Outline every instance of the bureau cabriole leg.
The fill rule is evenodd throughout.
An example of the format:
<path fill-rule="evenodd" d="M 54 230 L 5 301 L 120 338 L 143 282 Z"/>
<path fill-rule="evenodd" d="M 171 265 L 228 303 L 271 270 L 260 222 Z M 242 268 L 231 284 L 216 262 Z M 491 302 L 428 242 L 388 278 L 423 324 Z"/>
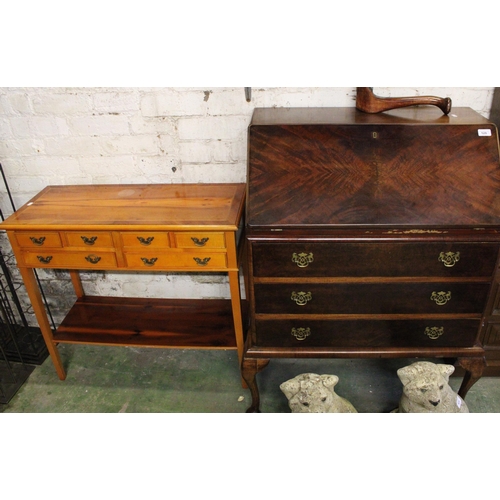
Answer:
<path fill-rule="evenodd" d="M 458 358 L 458 362 L 461 367 L 465 370 L 465 374 L 460 388 L 458 393 L 463 400 L 465 397 L 470 388 L 481 378 L 483 371 L 486 365 L 485 357 L 473 357 L 469 358 L 465 357 L 463 358 Z"/>
<path fill-rule="evenodd" d="M 22 277 L 31 303 L 48 351 L 54 364 L 59 379 L 63 380 L 67 377 L 61 361 L 59 353 L 53 341 L 53 336 L 46 311 L 43 302 L 40 290 L 37 283 L 33 269 L 20 267 L 19 270 Z"/>
<path fill-rule="evenodd" d="M 258 386 L 256 380 L 256 375 L 265 368 L 266 368 L 269 363 L 270 359 L 245 359 L 244 357 L 242 364 L 242 375 L 250 390 L 252 398 L 252 405 L 247 409 L 246 413 L 260 413 L 260 396 Z"/>

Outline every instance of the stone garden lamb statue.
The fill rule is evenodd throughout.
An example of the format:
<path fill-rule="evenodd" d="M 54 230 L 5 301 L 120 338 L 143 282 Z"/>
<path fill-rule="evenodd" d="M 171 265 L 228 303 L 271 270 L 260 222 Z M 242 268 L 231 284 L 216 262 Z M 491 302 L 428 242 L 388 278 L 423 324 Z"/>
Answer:
<path fill-rule="evenodd" d="M 403 385 L 403 392 L 399 404 L 399 408 L 394 412 L 405 413 L 469 413 L 468 407 L 462 398 L 449 386 L 448 382 L 450 375 L 454 372 L 455 368 L 451 365 L 443 364 L 436 364 L 429 362 L 417 362 L 396 371 Z"/>
<path fill-rule="evenodd" d="M 358 413 L 350 402 L 336 394 L 333 387 L 338 383 L 339 379 L 336 375 L 319 375 L 310 373 L 300 375 L 281 384 L 280 388 L 287 398 L 292 413 Z"/>

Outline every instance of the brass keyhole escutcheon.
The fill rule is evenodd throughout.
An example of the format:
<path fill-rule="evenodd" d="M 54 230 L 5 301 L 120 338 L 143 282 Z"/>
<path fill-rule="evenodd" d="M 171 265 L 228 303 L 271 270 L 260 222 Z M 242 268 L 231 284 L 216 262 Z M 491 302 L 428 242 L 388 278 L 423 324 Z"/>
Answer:
<path fill-rule="evenodd" d="M 138 236 L 137 238 L 139 241 L 141 245 L 148 246 L 151 244 L 154 239 L 154 237 L 143 238 L 143 237 Z"/>
<path fill-rule="evenodd" d="M 301 328 L 292 328 L 291 331 L 291 335 L 295 337 L 297 341 L 303 341 L 308 337 L 311 335 L 311 331 L 309 327 L 304 328 L 300 327 Z"/>
<path fill-rule="evenodd" d="M 301 253 L 293 253 L 292 256 L 292 262 L 296 264 L 299 268 L 303 268 L 307 267 L 310 263 L 312 263 L 314 259 L 313 254 L 312 252 L 308 253 L 303 252 Z"/>
<path fill-rule="evenodd" d="M 198 265 L 202 266 L 206 266 L 211 259 L 210 257 L 205 258 L 201 259 L 202 258 L 193 257 L 193 258 Z"/>
<path fill-rule="evenodd" d="M 453 267 L 460 259 L 460 252 L 441 252 L 438 258 L 438 261 L 444 263 L 442 264 L 446 267 Z"/>
<path fill-rule="evenodd" d="M 91 255 L 86 256 L 85 259 L 86 260 L 90 263 L 93 264 L 97 264 L 101 259 L 102 258 L 96 255 L 91 254 Z"/>
<path fill-rule="evenodd" d="M 202 247 L 206 245 L 206 244 L 209 240 L 209 238 L 207 237 L 199 239 L 195 237 L 193 237 L 191 238 L 195 245 L 195 246 Z"/>
<path fill-rule="evenodd" d="M 297 305 L 302 306 L 306 305 L 308 302 L 312 300 L 312 296 L 311 292 L 292 292 L 291 296 L 291 300 L 295 302 Z"/>
<path fill-rule="evenodd" d="M 431 295 L 430 299 L 435 302 L 438 306 L 442 306 L 449 302 L 451 299 L 451 291 L 445 292 L 444 291 L 438 292 L 434 291 Z"/>
<path fill-rule="evenodd" d="M 50 263 L 53 257 L 51 256 L 44 257 L 42 256 L 37 256 L 37 259 L 42 263 L 46 264 Z"/>
<path fill-rule="evenodd" d="M 82 236 L 81 237 L 85 245 L 89 245 L 90 246 L 94 245 L 96 240 L 97 240 L 97 236 L 90 237 Z"/>
<path fill-rule="evenodd" d="M 38 246 L 42 246 L 43 245 L 46 238 L 46 237 L 41 236 L 43 237 L 38 238 L 32 237 L 30 237 L 30 239 L 34 245 Z"/>
<path fill-rule="evenodd" d="M 444 328 L 442 327 L 426 327 L 424 332 L 426 336 L 428 336 L 431 340 L 435 340 L 437 339 L 444 334 Z"/>
<path fill-rule="evenodd" d="M 145 258 L 141 258 L 141 259 L 145 265 L 150 267 L 155 265 L 155 264 L 158 259 L 156 258 L 149 258 L 151 259 Z"/>

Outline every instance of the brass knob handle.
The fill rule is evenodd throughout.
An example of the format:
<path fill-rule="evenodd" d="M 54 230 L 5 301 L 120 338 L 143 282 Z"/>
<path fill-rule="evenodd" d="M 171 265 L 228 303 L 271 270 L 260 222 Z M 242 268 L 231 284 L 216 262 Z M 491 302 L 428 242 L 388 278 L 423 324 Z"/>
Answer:
<path fill-rule="evenodd" d="M 210 257 L 205 258 L 201 259 L 202 258 L 193 257 L 193 258 L 198 265 L 202 266 L 206 266 L 211 259 Z"/>
<path fill-rule="evenodd" d="M 44 257 L 42 256 L 37 256 L 37 259 L 42 263 L 46 264 L 50 263 L 53 257 L 51 256 Z"/>
<path fill-rule="evenodd" d="M 426 336 L 428 336 L 431 340 L 435 340 L 437 339 L 444 334 L 444 328 L 442 327 L 426 327 L 424 332 Z"/>
<path fill-rule="evenodd" d="M 300 327 L 301 328 L 292 328 L 291 331 L 291 335 L 295 337 L 297 341 L 303 341 L 308 337 L 311 335 L 311 331 L 309 327 L 304 328 Z"/>
<path fill-rule="evenodd" d="M 97 240 L 97 236 L 90 237 L 82 236 L 81 237 L 85 245 L 94 245 L 96 240 Z"/>
<path fill-rule="evenodd" d="M 199 239 L 195 237 L 191 237 L 192 240 L 196 246 L 201 247 L 205 246 L 206 244 L 209 240 L 209 238 L 207 237 L 200 239 Z"/>
<path fill-rule="evenodd" d="M 92 254 L 87 256 L 86 255 L 85 260 L 92 264 L 97 264 L 101 259 L 101 257 Z"/>
<path fill-rule="evenodd" d="M 151 259 L 145 258 L 141 258 L 141 259 L 146 266 L 150 266 L 150 267 L 155 265 L 155 264 L 158 259 L 156 258 L 149 258 Z"/>
<path fill-rule="evenodd" d="M 431 295 L 430 299 L 435 302 L 438 306 L 442 306 L 449 302 L 451 299 L 451 291 L 445 292 L 444 291 L 438 292 L 434 291 Z"/>
<path fill-rule="evenodd" d="M 149 246 L 152 242 L 154 239 L 154 237 L 142 238 L 144 237 L 137 236 L 137 238 L 140 243 L 141 244 L 145 246 Z"/>
<path fill-rule="evenodd" d="M 34 245 L 41 246 L 43 245 L 46 238 L 46 237 L 41 236 L 43 237 L 38 238 L 32 237 L 30 237 L 30 239 Z"/>
<path fill-rule="evenodd" d="M 438 261 L 444 263 L 442 264 L 446 267 L 453 267 L 460 259 L 460 252 L 441 252 L 438 258 Z"/>
<path fill-rule="evenodd" d="M 313 252 L 307 253 L 301 252 L 303 253 L 293 253 L 292 256 L 292 262 L 296 264 L 299 268 L 304 268 L 314 261 Z"/>
<path fill-rule="evenodd" d="M 308 302 L 312 300 L 312 296 L 311 292 L 292 292 L 291 296 L 291 300 L 295 302 L 297 305 L 302 306 L 306 305 Z"/>

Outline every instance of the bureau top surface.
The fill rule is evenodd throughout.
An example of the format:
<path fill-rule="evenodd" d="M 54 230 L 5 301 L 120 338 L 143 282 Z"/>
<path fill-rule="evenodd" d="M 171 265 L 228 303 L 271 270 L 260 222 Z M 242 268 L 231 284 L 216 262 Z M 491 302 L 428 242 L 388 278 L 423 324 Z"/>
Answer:
<path fill-rule="evenodd" d="M 127 185 L 91 185 L 49 186 L 0 224 L 0 229 L 11 230 L 48 229 L 76 229 L 93 228 L 117 230 L 138 228 L 164 230 L 174 229 L 237 230 L 244 204 L 246 184 L 129 184 Z"/>
<path fill-rule="evenodd" d="M 498 136 L 496 126 L 469 108 L 454 108 L 448 117 L 435 107 L 422 106 L 375 114 L 362 113 L 353 108 L 290 108 L 256 109 L 249 130 L 247 225 L 254 228 L 337 227 L 453 227 L 500 226 L 500 168 Z"/>

